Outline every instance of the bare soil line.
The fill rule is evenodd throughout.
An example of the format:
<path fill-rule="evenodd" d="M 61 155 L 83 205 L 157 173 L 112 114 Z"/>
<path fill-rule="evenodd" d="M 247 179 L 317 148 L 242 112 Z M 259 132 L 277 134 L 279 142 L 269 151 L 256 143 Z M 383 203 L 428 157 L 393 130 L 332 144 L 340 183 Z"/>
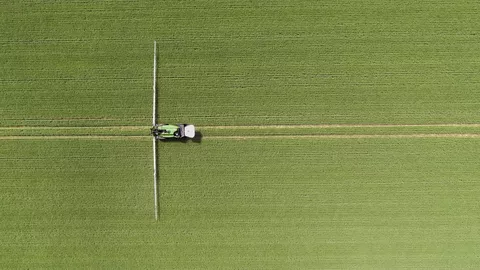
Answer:
<path fill-rule="evenodd" d="M 211 140 L 209 139 L 230 140 L 270 139 L 353 139 L 390 138 L 480 138 L 480 134 L 390 134 L 386 135 L 376 134 L 356 134 L 354 135 L 263 135 L 241 136 L 203 136 L 202 139 Z M 93 135 L 77 136 L 67 135 L 63 136 L 51 135 L 47 135 L 43 136 L 0 136 L 0 140 L 63 140 L 74 139 L 97 140 L 144 140 L 149 139 L 152 137 L 147 135 L 143 136 L 131 136 L 127 135 L 123 136 L 99 135 Z"/>
<path fill-rule="evenodd" d="M 325 134 L 271 135 L 267 134 L 261 135 L 212 135 L 204 134 L 203 139 L 227 139 L 236 140 L 259 139 L 298 139 L 307 138 L 326 139 L 330 138 L 335 139 L 357 139 L 380 138 L 480 138 L 480 133 L 414 133 L 410 134 Z M 231 129 L 270 129 L 317 128 L 371 128 L 408 127 L 480 127 L 480 124 L 407 124 L 403 125 L 389 124 L 361 125 L 338 125 L 260 125 L 238 126 L 197 126 L 198 130 Z M 142 140 L 152 136 L 146 135 L 90 135 L 87 134 L 83 135 L 10 135 L 0 136 L 0 140 L 32 140 L 55 139 L 86 139 L 109 140 Z M 150 126 L 93 126 L 85 127 L 81 126 L 73 127 L 36 127 L 28 126 L 0 127 L 0 130 L 67 130 L 71 129 L 76 130 L 86 129 L 113 130 L 123 130 L 138 131 L 143 129 L 148 130 Z"/>
<path fill-rule="evenodd" d="M 151 126 L 74 126 L 70 127 L 66 126 L 59 127 L 37 126 L 14 126 L 10 127 L 0 127 L 0 130 L 46 130 L 53 129 L 53 130 L 57 129 L 61 130 L 72 129 L 110 129 L 129 130 L 139 130 L 144 129 L 148 130 Z"/>
<path fill-rule="evenodd" d="M 216 126 L 198 126 L 198 128 L 205 129 L 282 129 L 305 128 L 370 128 L 409 127 L 480 127 L 480 123 L 478 124 L 462 124 L 449 123 L 445 124 L 329 124 L 307 125 L 247 125 L 229 126 L 225 125 L 225 126 L 220 125 Z"/>
<path fill-rule="evenodd" d="M 254 136 L 256 135 L 248 136 L 205 136 L 201 139 L 226 139 L 237 140 L 260 139 L 315 139 L 313 138 L 320 139 L 358 139 L 381 138 L 480 138 L 480 134 L 383 134 L 385 135 L 377 134 L 378 135 L 372 134 L 357 134 L 353 135 L 272 135 Z"/>
<path fill-rule="evenodd" d="M 24 118 L 20 119 L 14 118 L 8 119 L 8 118 L 3 120 L 25 121 L 46 122 L 63 121 L 120 121 L 125 119 L 115 118 L 105 118 L 101 117 L 97 118 L 88 118 L 76 117 L 72 117 L 70 118 L 60 118 L 40 119 L 26 119 Z"/>
<path fill-rule="evenodd" d="M 98 140 L 142 140 L 149 139 L 152 137 L 150 136 L 111 136 L 107 135 L 103 136 L 99 135 L 72 136 L 68 135 L 62 136 L 52 136 L 47 135 L 43 136 L 0 136 L 0 140 L 62 140 L 60 139 L 67 140 L 75 139 Z"/>
<path fill-rule="evenodd" d="M 206 129 L 204 130 L 213 129 L 284 129 L 307 128 L 379 128 L 412 127 L 480 127 L 480 123 L 476 124 L 463 124 L 448 123 L 444 124 L 329 124 L 307 125 L 221 125 L 201 126 L 197 126 L 197 129 Z M 129 130 L 148 129 L 151 127 L 149 126 L 138 125 L 118 126 L 111 125 L 113 126 L 12 126 L 0 127 L 0 130 L 9 130 L 32 129 L 81 129 L 85 128 L 96 129 L 116 129 Z"/>

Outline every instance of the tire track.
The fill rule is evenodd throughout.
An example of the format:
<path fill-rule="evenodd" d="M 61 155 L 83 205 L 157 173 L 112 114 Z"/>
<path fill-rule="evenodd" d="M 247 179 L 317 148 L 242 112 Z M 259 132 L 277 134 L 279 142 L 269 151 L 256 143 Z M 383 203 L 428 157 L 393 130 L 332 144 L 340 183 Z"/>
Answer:
<path fill-rule="evenodd" d="M 450 123 L 444 124 L 320 124 L 308 125 L 304 124 L 294 125 L 213 125 L 197 126 L 197 128 L 206 129 L 284 129 L 307 128 L 379 128 L 412 127 L 480 127 L 480 123 L 470 123 L 466 124 Z M 151 128 L 147 125 L 125 125 L 121 126 L 50 126 L 52 127 L 44 126 L 22 126 L 0 127 L 0 130 L 21 129 L 61 129 L 90 128 L 109 129 L 107 128 L 116 129 L 132 129 Z"/>
<path fill-rule="evenodd" d="M 99 135 L 87 135 L 83 136 L 69 135 L 60 136 L 56 135 L 34 136 L 18 136 L 0 136 L 0 140 L 51 140 L 64 139 L 68 140 L 75 139 L 82 139 L 91 140 L 89 139 L 98 140 L 143 140 L 147 139 L 150 140 L 151 136 L 144 136 L 130 135 L 132 136 L 127 135 L 123 136 Z"/>
<path fill-rule="evenodd" d="M 116 131 L 148 131 L 151 126 L 135 125 L 130 126 L 72 126 L 49 127 L 22 126 L 0 127 L 0 131 L 2 130 L 6 131 L 25 130 L 29 131 L 36 130 L 50 131 L 74 130 L 71 132 L 64 132 L 68 134 L 20 135 L 22 134 L 0 135 L 0 140 L 32 140 L 55 139 L 84 139 L 119 140 L 136 140 L 149 138 L 149 135 L 135 134 L 112 135 L 110 134 L 94 134 L 75 135 L 76 130 L 90 130 L 94 133 L 95 130 L 102 131 L 109 130 Z M 380 138 L 480 138 L 480 133 L 413 133 L 391 134 L 299 134 L 289 135 L 273 134 L 251 135 L 208 135 L 208 132 L 202 136 L 202 139 L 225 139 L 236 140 L 259 139 L 300 139 L 304 138 L 319 139 L 357 139 Z M 419 127 L 449 127 L 480 128 L 480 124 L 461 124 L 449 123 L 447 124 L 329 124 L 307 125 L 257 125 L 229 126 L 225 125 L 209 126 L 197 126 L 197 130 L 201 131 L 216 130 L 236 130 L 256 129 L 260 130 L 265 129 L 294 129 L 298 128 L 315 129 L 344 128 L 378 128 Z M 71 136 L 68 133 L 73 133 Z"/>
<path fill-rule="evenodd" d="M 203 129 L 284 129 L 307 128 L 379 128 L 412 127 L 480 127 L 480 124 L 474 123 L 464 124 L 448 123 L 446 124 L 327 124 L 305 125 L 247 125 L 238 125 L 234 126 L 224 125 L 200 126 Z"/>
<path fill-rule="evenodd" d="M 321 139 L 359 139 L 382 138 L 480 138 L 480 134 L 457 134 L 453 133 L 447 134 L 430 133 L 428 134 L 363 134 L 341 135 L 287 135 L 264 135 L 258 136 L 254 135 L 250 136 L 206 136 L 202 138 L 209 139 L 224 139 L 237 140 L 260 139 L 310 139 L 314 138 Z"/>
<path fill-rule="evenodd" d="M 203 136 L 202 139 L 239 140 L 262 139 L 361 139 L 384 138 L 480 138 L 480 134 L 455 134 L 449 133 L 451 134 L 365 134 L 343 135 L 263 135 L 241 136 Z M 148 135 L 143 136 L 131 135 L 118 136 L 104 135 L 87 135 L 83 136 L 67 135 L 63 136 L 51 135 L 53 136 L 46 135 L 44 136 L 0 136 L 0 140 L 44 140 L 67 139 L 79 139 L 110 140 L 140 140 L 151 139 Z"/>
<path fill-rule="evenodd" d="M 38 126 L 13 126 L 11 127 L 0 127 L 0 130 L 37 130 L 35 129 L 42 130 L 48 130 L 53 129 L 51 130 L 59 129 L 57 130 L 77 129 L 111 129 L 130 130 L 150 129 L 150 126 L 60 126 L 56 127 Z"/>

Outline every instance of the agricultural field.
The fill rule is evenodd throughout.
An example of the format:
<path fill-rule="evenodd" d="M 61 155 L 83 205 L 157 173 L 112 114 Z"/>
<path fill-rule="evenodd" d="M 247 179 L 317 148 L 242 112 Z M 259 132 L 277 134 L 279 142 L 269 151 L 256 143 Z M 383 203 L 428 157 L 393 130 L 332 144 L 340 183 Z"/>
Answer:
<path fill-rule="evenodd" d="M 479 173 L 477 161 L 479 139 L 426 138 L 344 139 L 327 138 L 275 139 L 209 139 L 205 137 L 201 143 L 161 143 L 160 164 L 160 217 L 157 223 L 153 218 L 150 147 L 150 141 L 133 139 L 109 140 L 84 139 L 76 140 L 2 140 L 0 171 L 2 176 L 1 241 L 2 264 L 8 268 L 42 267 L 77 268 L 103 267 L 108 268 L 234 268 L 395 268 L 400 267 L 423 268 L 466 268 L 478 265 L 478 217 Z"/>
<path fill-rule="evenodd" d="M 238 1 L 216 0 L 184 1 L 48 1 L 27 0 L 4 2 L 0 11 L 0 189 L 0 266 L 9 269 L 71 268 L 234 269 L 316 269 L 473 268 L 478 265 L 480 172 L 477 160 L 480 153 L 480 74 L 480 33 L 479 4 L 468 1 L 391 1 L 387 0 L 335 1 Z M 152 147 L 150 138 L 153 41 L 158 43 L 158 109 L 161 122 L 195 124 L 201 137 L 192 141 L 159 143 L 159 221 L 154 220 Z"/>

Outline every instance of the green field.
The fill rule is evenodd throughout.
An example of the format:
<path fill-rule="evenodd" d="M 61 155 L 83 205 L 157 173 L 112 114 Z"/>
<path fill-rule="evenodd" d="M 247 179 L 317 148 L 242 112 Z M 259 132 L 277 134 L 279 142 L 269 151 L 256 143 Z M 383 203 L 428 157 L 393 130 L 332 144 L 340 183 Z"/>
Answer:
<path fill-rule="evenodd" d="M 0 267 L 8 269 L 60 268 L 146 269 L 458 269 L 475 268 L 479 263 L 480 174 L 478 163 L 480 135 L 480 55 L 480 4 L 470 1 L 392 1 L 388 0 L 332 1 L 244 1 L 210 0 L 188 1 L 52 1 L 3 1 L 0 11 L 0 232 Z M 158 42 L 158 109 L 162 123 L 194 123 L 203 136 L 201 141 L 162 143 L 158 144 L 160 219 L 155 222 L 153 208 L 153 171 L 150 129 L 153 49 L 153 40 Z"/>
<path fill-rule="evenodd" d="M 201 1 L 145 1 L 132 3 L 128 1 L 25 1 L 4 3 L 0 15 L 3 27 L 0 34 L 1 88 L 0 105 L 3 125 L 144 125 L 149 123 L 152 55 L 152 40 L 159 42 L 159 66 L 160 112 L 166 121 L 185 121 L 203 125 L 285 124 L 360 123 L 480 123 L 478 112 L 480 77 L 477 71 L 480 66 L 480 36 L 478 32 L 480 21 L 477 17 L 480 5 L 466 1 L 437 1 L 433 2 L 373 0 L 355 1 L 266 1 L 255 3 L 248 1 L 205 0 Z M 175 111 L 161 106 L 174 103 Z"/>
<path fill-rule="evenodd" d="M 126 268 L 272 268 L 463 268 L 478 266 L 478 217 L 479 173 L 476 158 L 479 154 L 478 139 L 329 139 L 267 140 L 204 140 L 201 144 L 161 143 L 160 164 L 160 221 L 154 222 L 151 177 L 150 140 L 101 141 L 91 140 L 1 141 L 2 160 L 0 169 L 2 194 L 1 223 L 2 265 L 7 268 L 43 267 L 76 268 L 85 267 Z M 168 154 L 183 158 L 167 159 Z"/>

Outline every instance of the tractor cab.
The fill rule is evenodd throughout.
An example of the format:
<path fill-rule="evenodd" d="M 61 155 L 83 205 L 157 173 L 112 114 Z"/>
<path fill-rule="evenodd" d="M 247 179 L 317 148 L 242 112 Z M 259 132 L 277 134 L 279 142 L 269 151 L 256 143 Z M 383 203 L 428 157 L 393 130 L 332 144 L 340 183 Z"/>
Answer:
<path fill-rule="evenodd" d="M 195 136 L 195 128 L 193 125 L 183 124 L 174 125 L 172 124 L 160 124 L 153 126 L 151 130 L 151 134 L 157 139 L 161 140 L 168 139 L 173 139 L 190 138 L 194 138 Z"/>

